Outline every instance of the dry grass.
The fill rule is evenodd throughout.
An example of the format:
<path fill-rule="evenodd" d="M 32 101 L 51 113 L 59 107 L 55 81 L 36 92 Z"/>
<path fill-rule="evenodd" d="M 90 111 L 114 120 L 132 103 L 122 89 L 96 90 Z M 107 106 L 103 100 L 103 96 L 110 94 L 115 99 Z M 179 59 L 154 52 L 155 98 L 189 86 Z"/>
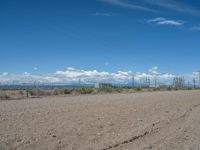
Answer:
<path fill-rule="evenodd" d="M 33 89 L 26 91 L 28 90 L 0 90 L 0 100 L 22 99 L 27 98 L 45 97 L 50 96 L 69 95 L 73 95 L 92 94 L 102 94 L 123 93 L 127 93 L 144 92 L 163 91 L 172 91 L 177 90 L 179 89 L 167 88 L 144 88 L 138 87 L 134 88 L 128 87 L 123 87 L 105 88 L 97 89 L 89 87 L 82 87 L 77 89 L 69 88 L 51 89 Z"/>
<path fill-rule="evenodd" d="M 21 99 L 26 98 L 26 91 L 24 90 L 0 90 L 0 100 L 4 100 L 17 99 Z"/>

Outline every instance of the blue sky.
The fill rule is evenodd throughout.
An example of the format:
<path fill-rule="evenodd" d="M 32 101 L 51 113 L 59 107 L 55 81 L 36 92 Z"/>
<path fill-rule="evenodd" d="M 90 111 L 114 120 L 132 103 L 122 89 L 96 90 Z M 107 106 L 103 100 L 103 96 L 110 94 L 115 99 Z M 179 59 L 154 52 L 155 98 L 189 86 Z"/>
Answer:
<path fill-rule="evenodd" d="M 51 73 L 71 67 L 87 70 L 94 70 L 110 72 L 116 72 L 119 70 L 126 71 L 133 70 L 131 71 L 147 72 L 150 67 L 158 66 L 159 70 L 164 73 L 168 72 L 176 74 L 188 74 L 200 69 L 200 63 L 199 59 L 200 53 L 200 3 L 195 0 L 83 0 L 33 0 L 29 1 L 25 0 L 0 0 L 0 50 L 1 54 L 0 65 L 0 73 L 6 72 L 16 74 L 26 72 L 33 74 L 46 74 Z"/>

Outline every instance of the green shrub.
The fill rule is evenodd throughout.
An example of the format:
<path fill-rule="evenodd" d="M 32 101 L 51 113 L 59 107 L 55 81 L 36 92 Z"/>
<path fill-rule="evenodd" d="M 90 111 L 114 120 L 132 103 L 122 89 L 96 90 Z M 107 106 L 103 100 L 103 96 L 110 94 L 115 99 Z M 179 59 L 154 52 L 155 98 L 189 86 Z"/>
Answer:
<path fill-rule="evenodd" d="M 157 88 L 153 88 L 153 91 L 160 91 L 161 90 L 158 86 Z"/>
<path fill-rule="evenodd" d="M 63 90 L 63 94 L 71 94 L 73 90 L 71 89 L 66 88 L 64 89 Z"/>
<path fill-rule="evenodd" d="M 53 92 L 53 95 L 57 95 L 61 94 L 61 90 L 57 89 L 56 88 Z"/>
<path fill-rule="evenodd" d="M 114 88 L 114 91 L 118 93 L 122 93 L 126 88 L 122 88 L 118 87 L 120 88 Z"/>
<path fill-rule="evenodd" d="M 137 87 L 133 90 L 138 91 L 142 91 L 142 88 L 141 87 Z"/>
<path fill-rule="evenodd" d="M 99 91 L 97 92 L 110 93 L 114 90 L 111 88 L 101 88 L 97 90 Z"/>
<path fill-rule="evenodd" d="M 51 92 L 47 90 L 37 89 L 31 89 L 33 90 L 29 90 L 30 97 L 31 96 L 42 96 L 51 95 Z"/>
<path fill-rule="evenodd" d="M 172 87 L 168 86 L 170 87 L 167 87 L 167 90 L 170 91 L 172 90 Z"/>
<path fill-rule="evenodd" d="M 86 87 L 82 87 L 78 89 L 75 90 L 79 93 L 82 94 L 90 94 L 94 92 L 94 88 Z"/>
<path fill-rule="evenodd" d="M 36 94 L 35 90 L 30 90 L 28 91 L 30 96 L 34 96 Z"/>
<path fill-rule="evenodd" d="M 176 87 L 173 89 L 176 91 L 180 90 Z"/>

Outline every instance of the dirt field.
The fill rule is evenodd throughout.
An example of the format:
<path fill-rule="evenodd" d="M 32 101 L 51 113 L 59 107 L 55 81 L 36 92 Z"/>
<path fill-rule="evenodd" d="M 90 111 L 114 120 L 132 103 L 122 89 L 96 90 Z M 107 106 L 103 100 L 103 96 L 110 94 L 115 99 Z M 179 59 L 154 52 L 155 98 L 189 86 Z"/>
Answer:
<path fill-rule="evenodd" d="M 200 91 L 174 91 L 172 92 L 152 92 L 146 93 L 124 94 L 96 95 L 90 95 L 69 97 L 47 98 L 22 100 L 4 101 L 0 101 L 0 150 L 12 149 L 19 150 L 43 150 L 47 149 L 54 150 L 110 150 L 141 150 L 139 149 L 170 150 L 174 149 L 183 150 L 200 150 Z"/>

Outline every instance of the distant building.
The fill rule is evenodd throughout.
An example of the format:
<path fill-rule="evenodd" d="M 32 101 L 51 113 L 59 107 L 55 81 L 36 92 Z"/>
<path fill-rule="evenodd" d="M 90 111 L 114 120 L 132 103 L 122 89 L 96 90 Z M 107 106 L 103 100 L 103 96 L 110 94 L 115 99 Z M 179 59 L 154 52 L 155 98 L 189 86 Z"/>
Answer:
<path fill-rule="evenodd" d="M 108 83 L 96 83 L 95 86 L 95 88 L 112 88 L 113 87 L 112 84 Z"/>

